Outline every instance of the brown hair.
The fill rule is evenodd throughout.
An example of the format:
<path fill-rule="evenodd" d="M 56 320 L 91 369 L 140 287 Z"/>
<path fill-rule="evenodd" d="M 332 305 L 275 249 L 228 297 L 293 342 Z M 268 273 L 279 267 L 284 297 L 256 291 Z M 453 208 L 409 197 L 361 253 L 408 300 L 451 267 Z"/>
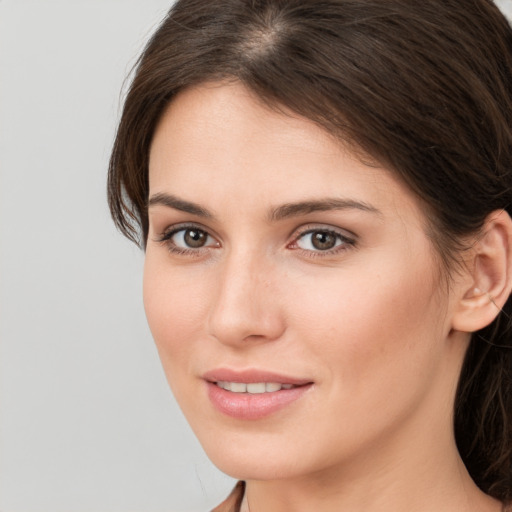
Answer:
<path fill-rule="evenodd" d="M 285 107 L 312 120 L 395 172 L 425 204 L 429 212 L 433 241 L 445 263 L 456 260 L 460 237 L 477 232 L 490 212 L 501 209 L 511 211 L 512 197 L 512 29 L 491 0 L 259 0 L 178 0 L 152 38 L 140 58 L 125 104 L 110 162 L 108 188 L 110 209 L 117 226 L 126 236 L 144 247 L 147 236 L 148 156 L 154 130 L 166 106 L 180 90 L 208 81 L 237 79 L 273 108 Z M 460 379 L 455 406 L 455 432 L 460 453 L 474 481 L 486 492 L 502 500 L 512 500 L 512 362 L 511 299 L 493 324 L 473 335 Z"/>

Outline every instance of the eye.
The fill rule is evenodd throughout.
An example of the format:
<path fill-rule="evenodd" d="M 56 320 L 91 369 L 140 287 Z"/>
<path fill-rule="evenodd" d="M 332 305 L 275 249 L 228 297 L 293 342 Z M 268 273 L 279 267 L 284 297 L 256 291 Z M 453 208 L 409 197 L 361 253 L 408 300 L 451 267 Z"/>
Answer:
<path fill-rule="evenodd" d="M 297 240 L 297 246 L 306 250 L 318 250 L 323 251 L 332 249 L 341 243 L 338 236 L 332 232 L 324 231 L 315 231 L 306 233 Z"/>
<path fill-rule="evenodd" d="M 203 247 L 208 243 L 211 238 L 205 231 L 195 228 L 186 228 L 175 232 L 170 239 L 177 247 L 184 248 L 193 248 L 195 249 Z"/>
<path fill-rule="evenodd" d="M 307 251 L 316 252 L 335 252 L 354 245 L 356 241 L 336 231 L 328 229 L 319 229 L 311 229 L 299 235 L 293 244 L 294 247 Z"/>
<path fill-rule="evenodd" d="M 210 247 L 218 247 L 219 245 L 218 241 L 205 230 L 195 226 L 181 226 L 169 230 L 160 237 L 158 241 L 166 244 L 171 252 L 182 254 L 196 253 L 203 249 Z"/>

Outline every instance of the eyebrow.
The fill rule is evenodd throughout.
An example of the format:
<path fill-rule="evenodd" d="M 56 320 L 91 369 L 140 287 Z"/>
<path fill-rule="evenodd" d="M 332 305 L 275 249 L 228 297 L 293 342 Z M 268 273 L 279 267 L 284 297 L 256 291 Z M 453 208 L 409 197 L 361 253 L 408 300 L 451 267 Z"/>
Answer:
<path fill-rule="evenodd" d="M 304 215 L 317 212 L 354 209 L 370 213 L 381 215 L 381 212 L 373 206 L 367 203 L 350 199 L 336 198 L 325 198 L 318 200 L 310 200 L 291 203 L 287 203 L 271 209 L 268 217 L 270 221 L 278 221 L 293 217 Z M 199 217 L 213 219 L 214 215 L 205 208 L 195 203 L 184 200 L 172 195 L 164 193 L 158 193 L 150 197 L 148 204 L 148 208 L 152 206 L 160 205 L 191 214 Z"/>
<path fill-rule="evenodd" d="M 152 206 L 161 205 L 201 217 L 206 218 L 213 218 L 213 215 L 206 209 L 195 203 L 183 200 L 173 195 L 162 193 L 158 193 L 150 197 L 148 204 L 148 208 Z"/>
<path fill-rule="evenodd" d="M 305 215 L 312 213 L 325 211 L 340 210 L 355 209 L 375 214 L 381 215 L 381 212 L 373 206 L 367 203 L 350 199 L 334 198 L 326 198 L 319 200 L 315 200 L 284 204 L 272 210 L 270 214 L 270 220 L 275 221 L 281 220 L 296 216 Z"/>

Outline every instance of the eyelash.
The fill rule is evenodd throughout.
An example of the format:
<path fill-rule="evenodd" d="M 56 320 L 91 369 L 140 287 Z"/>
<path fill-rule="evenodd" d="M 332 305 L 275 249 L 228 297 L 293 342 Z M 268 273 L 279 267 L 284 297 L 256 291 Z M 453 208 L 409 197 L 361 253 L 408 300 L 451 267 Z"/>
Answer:
<path fill-rule="evenodd" d="M 208 237 L 214 238 L 208 232 L 208 231 L 200 226 L 193 224 L 182 224 L 169 228 L 160 235 L 156 241 L 167 246 L 167 248 L 171 253 L 185 256 L 191 256 L 198 257 L 202 256 L 204 251 L 212 247 L 210 246 L 205 246 L 197 248 L 187 248 L 179 247 L 172 242 L 172 238 L 178 233 L 182 231 L 185 232 L 191 230 L 199 231 L 203 233 Z"/>
<path fill-rule="evenodd" d="M 305 226 L 293 237 L 293 241 L 287 245 L 288 248 L 300 251 L 308 257 L 313 258 L 335 256 L 351 248 L 356 246 L 356 236 L 350 236 L 332 228 L 317 226 Z M 314 233 L 319 233 L 331 235 L 336 238 L 336 244 L 333 248 L 324 250 L 315 250 L 303 249 L 298 246 L 298 241 Z"/>
<path fill-rule="evenodd" d="M 302 252 L 306 257 L 313 258 L 334 256 L 351 248 L 356 246 L 356 236 L 348 236 L 334 229 L 320 226 L 305 226 L 293 236 L 292 242 L 288 243 L 286 247 L 290 249 Z M 158 243 L 165 244 L 170 253 L 186 256 L 191 256 L 198 257 L 202 256 L 205 250 L 220 247 L 216 246 L 208 245 L 196 248 L 185 248 L 177 246 L 171 239 L 179 232 L 190 230 L 200 231 L 210 238 L 214 238 L 208 231 L 200 226 L 193 224 L 181 224 L 172 227 L 163 232 L 156 240 Z M 336 237 L 336 244 L 333 248 L 324 250 L 316 250 L 304 249 L 298 246 L 298 241 L 313 233 L 323 233 Z"/>

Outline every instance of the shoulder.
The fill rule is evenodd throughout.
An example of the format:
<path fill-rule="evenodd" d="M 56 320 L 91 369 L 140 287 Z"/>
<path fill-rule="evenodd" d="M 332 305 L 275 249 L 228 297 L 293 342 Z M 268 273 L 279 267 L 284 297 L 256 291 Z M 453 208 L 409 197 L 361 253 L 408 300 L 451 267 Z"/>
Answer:
<path fill-rule="evenodd" d="M 227 499 L 210 512 L 239 512 L 241 503 L 243 499 L 245 488 L 245 481 L 239 481 Z"/>

